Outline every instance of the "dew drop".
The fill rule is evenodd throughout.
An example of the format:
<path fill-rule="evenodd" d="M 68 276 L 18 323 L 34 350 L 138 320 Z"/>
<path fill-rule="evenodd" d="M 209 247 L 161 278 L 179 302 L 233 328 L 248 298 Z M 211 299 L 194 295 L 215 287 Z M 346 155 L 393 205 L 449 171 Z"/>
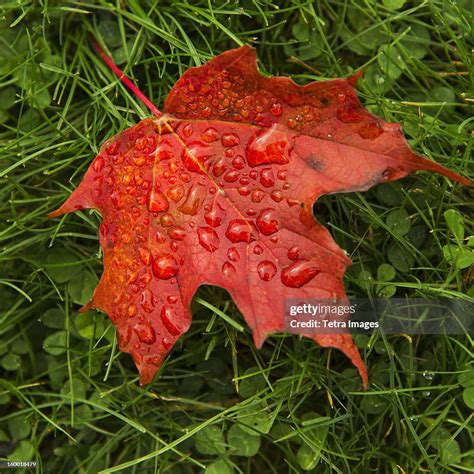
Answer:
<path fill-rule="evenodd" d="M 242 186 L 238 188 L 238 193 L 243 196 L 248 196 L 251 192 L 251 190 L 246 186 Z"/>
<path fill-rule="evenodd" d="M 122 197 L 114 192 L 110 197 L 113 204 L 116 209 L 119 210 L 123 209 L 124 205 L 124 203 Z"/>
<path fill-rule="evenodd" d="M 179 168 L 177 162 L 174 160 L 172 160 L 169 164 L 169 170 L 171 174 L 175 174 L 178 170 Z M 171 177 L 169 181 L 171 184 L 175 184 L 176 180 L 176 178 L 175 177 Z"/>
<path fill-rule="evenodd" d="M 260 177 L 260 183 L 265 187 L 270 187 L 274 186 L 275 182 L 273 171 L 271 168 L 264 168 L 261 170 Z"/>
<path fill-rule="evenodd" d="M 205 130 L 201 136 L 201 139 L 206 142 L 209 143 L 219 140 L 220 136 L 220 135 L 216 128 L 210 127 Z"/>
<path fill-rule="evenodd" d="M 168 229 L 168 235 L 173 239 L 179 241 L 183 241 L 186 236 L 186 230 L 179 226 L 173 226 Z"/>
<path fill-rule="evenodd" d="M 216 207 L 205 214 L 204 217 L 207 223 L 208 224 L 213 227 L 219 227 L 222 223 L 226 216 L 226 212 L 218 207 L 216 205 Z"/>
<path fill-rule="evenodd" d="M 168 140 L 162 140 L 156 149 L 155 154 L 155 160 L 158 161 L 165 161 L 170 159 L 174 156 L 173 149 L 171 145 Z"/>
<path fill-rule="evenodd" d="M 424 371 L 422 375 L 426 380 L 431 381 L 434 379 L 434 375 L 435 375 L 433 371 Z"/>
<path fill-rule="evenodd" d="M 184 136 L 184 137 L 189 138 L 193 133 L 193 129 L 191 125 L 192 124 L 187 124 L 182 128 L 182 132 Z"/>
<path fill-rule="evenodd" d="M 262 191 L 258 189 L 257 189 L 252 192 L 252 197 L 251 195 L 252 202 L 256 203 L 260 203 L 263 199 L 265 195 L 266 194 Z"/>
<path fill-rule="evenodd" d="M 235 153 L 235 150 L 232 148 L 227 148 L 224 153 L 226 157 L 230 158 L 234 157 Z"/>
<path fill-rule="evenodd" d="M 178 209 L 185 214 L 190 215 L 196 215 L 201 207 L 203 202 L 206 197 L 207 193 L 207 189 L 204 185 L 196 184 L 189 189 L 185 202 Z"/>
<path fill-rule="evenodd" d="M 95 172 L 99 172 L 104 168 L 105 162 L 104 158 L 102 155 L 98 155 L 94 161 L 92 165 L 92 167 Z"/>
<path fill-rule="evenodd" d="M 180 176 L 181 181 L 183 181 L 185 183 L 189 183 L 191 179 L 191 176 L 189 174 L 185 173 L 181 173 Z"/>
<path fill-rule="evenodd" d="M 171 341 L 170 342 L 167 338 L 163 338 L 162 342 L 161 340 L 162 346 L 163 346 L 165 350 L 169 350 L 172 346 L 173 345 Z"/>
<path fill-rule="evenodd" d="M 283 199 L 282 192 L 280 191 L 273 191 L 271 194 L 271 199 L 276 202 L 281 202 Z"/>
<path fill-rule="evenodd" d="M 143 291 L 140 297 L 140 305 L 143 310 L 148 313 L 153 313 L 154 309 L 155 304 L 154 304 L 152 292 L 148 289 L 144 290 L 146 291 Z"/>
<path fill-rule="evenodd" d="M 255 209 L 251 208 L 249 208 L 246 212 L 247 215 L 251 217 L 254 217 L 257 213 L 257 211 Z"/>
<path fill-rule="evenodd" d="M 144 155 L 135 155 L 132 160 L 135 165 L 139 167 L 143 166 L 146 163 L 146 159 Z"/>
<path fill-rule="evenodd" d="M 130 305 L 128 308 L 127 313 L 128 317 L 134 317 L 137 313 L 137 307 L 134 305 Z"/>
<path fill-rule="evenodd" d="M 288 254 L 287 255 L 289 259 L 294 261 L 298 260 L 300 250 L 298 246 L 293 246 L 288 250 Z"/>
<path fill-rule="evenodd" d="M 248 243 L 256 239 L 255 238 L 252 233 L 252 229 L 247 221 L 239 219 L 234 220 L 230 221 L 227 229 L 225 235 L 233 243 L 244 242 Z"/>
<path fill-rule="evenodd" d="M 150 154 L 154 152 L 156 148 L 156 139 L 154 135 L 149 135 L 138 139 L 135 144 L 135 149 L 141 151 L 144 155 Z"/>
<path fill-rule="evenodd" d="M 226 261 L 222 266 L 222 274 L 226 277 L 232 277 L 236 272 L 236 270 L 234 266 L 230 263 Z"/>
<path fill-rule="evenodd" d="M 229 183 L 237 181 L 238 178 L 240 173 L 237 171 L 233 170 L 228 172 L 223 176 L 224 181 L 229 182 Z"/>
<path fill-rule="evenodd" d="M 296 128 L 297 124 L 296 120 L 292 119 L 294 118 L 289 118 L 287 121 L 287 123 L 288 127 L 292 129 Z"/>
<path fill-rule="evenodd" d="M 168 254 L 164 254 L 155 258 L 152 264 L 152 271 L 155 277 L 162 279 L 167 280 L 171 278 L 177 274 L 179 269 L 178 265 L 175 259 L 172 255 Z"/>
<path fill-rule="evenodd" d="M 163 305 L 160 315 L 161 320 L 166 330 L 173 336 L 178 336 L 181 332 L 180 328 L 174 323 L 177 318 L 176 314 L 172 307 L 167 305 Z"/>
<path fill-rule="evenodd" d="M 145 248 L 139 248 L 139 257 L 141 261 L 144 265 L 149 265 L 151 262 L 151 254 L 149 250 Z"/>
<path fill-rule="evenodd" d="M 271 280 L 275 275 L 277 273 L 277 269 L 276 267 L 272 262 L 268 261 L 263 261 L 258 264 L 257 269 L 259 275 L 262 280 L 267 282 Z"/>
<path fill-rule="evenodd" d="M 163 244 L 166 240 L 166 236 L 162 231 L 158 230 L 155 235 L 156 241 L 161 244 L 162 242 Z"/>
<path fill-rule="evenodd" d="M 169 227 L 173 225 L 174 223 L 173 217 L 169 214 L 163 214 L 161 217 L 160 222 L 163 227 Z"/>
<path fill-rule="evenodd" d="M 275 116 L 280 116 L 282 113 L 282 105 L 279 103 L 274 103 L 270 108 L 270 113 Z"/>
<path fill-rule="evenodd" d="M 166 191 L 166 196 L 170 199 L 175 202 L 179 202 L 182 198 L 184 195 L 185 190 L 183 186 L 178 184 L 168 189 L 167 193 Z"/>
<path fill-rule="evenodd" d="M 263 253 L 263 249 L 261 245 L 260 244 L 256 244 L 253 250 L 254 254 L 259 255 L 261 255 Z"/>
<path fill-rule="evenodd" d="M 288 287 L 294 288 L 298 288 L 309 282 L 311 280 L 320 272 L 315 266 L 313 262 L 302 260 L 296 262 L 283 269 L 281 273 L 281 280 L 284 285 Z"/>
<path fill-rule="evenodd" d="M 369 123 L 362 126 L 358 131 L 359 136 L 364 139 L 368 139 L 372 140 L 378 138 L 382 133 L 383 135 L 384 131 L 382 127 L 378 124 L 375 122 L 371 123 Z"/>
<path fill-rule="evenodd" d="M 277 178 L 281 180 L 286 180 L 287 178 L 287 170 L 281 170 L 277 172 Z"/>
<path fill-rule="evenodd" d="M 154 330 L 151 326 L 150 323 L 143 323 L 134 327 L 134 331 L 135 331 L 137 335 L 139 340 L 143 343 L 149 345 L 153 344 L 156 340 L 156 334 Z"/>
<path fill-rule="evenodd" d="M 189 171 L 198 173 L 202 172 L 202 168 L 204 167 L 204 162 L 213 156 L 212 148 L 205 144 L 200 142 L 193 142 L 183 147 L 182 156 L 181 154 L 182 160 L 184 165 Z"/>
<path fill-rule="evenodd" d="M 279 224 L 276 211 L 273 209 L 269 208 L 263 210 L 259 215 L 256 221 L 257 226 L 261 233 L 268 236 L 273 234 L 279 230 Z"/>
<path fill-rule="evenodd" d="M 198 239 L 201 246 L 208 251 L 212 253 L 216 251 L 219 247 L 220 242 L 217 233 L 210 227 L 200 227 L 198 230 Z"/>
<path fill-rule="evenodd" d="M 232 165 L 234 168 L 239 170 L 244 168 L 245 166 L 245 162 L 244 158 L 240 155 L 237 155 L 234 159 L 233 158 Z"/>
<path fill-rule="evenodd" d="M 105 150 L 107 154 L 112 156 L 117 155 L 119 148 L 119 143 L 120 142 L 116 141 L 115 142 L 109 145 L 105 148 Z"/>
<path fill-rule="evenodd" d="M 239 136 L 234 133 L 227 133 L 222 135 L 221 142 L 224 147 L 233 147 L 239 145 L 240 141 Z"/>
<path fill-rule="evenodd" d="M 169 208 L 169 203 L 165 195 L 161 191 L 155 190 L 149 193 L 147 200 L 147 207 L 150 212 L 166 212 Z"/>
<path fill-rule="evenodd" d="M 228 250 L 227 255 L 228 259 L 233 262 L 239 261 L 240 255 L 238 251 L 235 247 L 230 247 Z"/>
<path fill-rule="evenodd" d="M 289 145 L 287 137 L 285 133 L 278 130 L 275 125 L 270 128 L 257 131 L 250 139 L 246 148 L 246 155 L 248 164 L 253 167 L 268 164 L 285 164 L 289 162 L 288 157 L 284 155 L 289 153 Z"/>
<path fill-rule="evenodd" d="M 166 297 L 168 298 L 167 299 L 168 303 L 173 304 L 174 304 L 178 301 L 178 297 L 176 296 L 170 295 Z"/>
<path fill-rule="evenodd" d="M 226 171 L 227 167 L 225 160 L 222 158 L 215 163 L 212 169 L 212 174 L 213 172 L 214 176 L 219 177 Z"/>
<path fill-rule="evenodd" d="M 251 170 L 249 173 L 249 177 L 252 179 L 257 179 L 258 177 L 258 172 L 255 170 Z"/>

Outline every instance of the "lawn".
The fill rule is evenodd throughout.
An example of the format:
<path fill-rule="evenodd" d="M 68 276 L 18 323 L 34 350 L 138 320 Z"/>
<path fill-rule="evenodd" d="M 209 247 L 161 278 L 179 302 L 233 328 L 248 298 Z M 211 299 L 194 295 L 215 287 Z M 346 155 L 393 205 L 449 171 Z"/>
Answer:
<path fill-rule="evenodd" d="M 350 75 L 361 68 L 365 71 L 357 86 L 360 98 L 368 109 L 388 121 L 402 123 L 407 140 L 417 152 L 472 179 L 472 1 L 337 0 L 307 1 L 114 1 L 4 0 L 0 6 L 0 459 L 37 462 L 37 472 L 56 473 L 137 472 L 230 474 L 319 472 L 358 473 L 472 472 L 474 466 L 473 436 L 474 376 L 472 335 L 357 335 L 355 339 L 369 370 L 370 388 L 364 392 L 355 369 L 343 355 L 292 335 L 273 335 L 259 351 L 228 293 L 216 287 L 201 287 L 193 299 L 193 325 L 176 345 L 152 383 L 142 387 L 130 356 L 119 351 L 114 327 L 104 313 L 94 310 L 79 314 L 78 309 L 88 302 L 103 270 L 98 237 L 100 214 L 86 210 L 58 219 L 47 219 L 78 184 L 104 141 L 151 114 L 103 63 L 90 42 L 90 32 L 159 109 L 170 89 L 187 67 L 200 65 L 224 51 L 248 43 L 256 48 L 263 74 L 291 76 L 298 84 Z M 316 215 L 354 262 L 344 278 L 349 297 L 448 297 L 474 301 L 474 192 L 438 175 L 420 171 L 396 183 L 378 185 L 368 192 L 323 196 L 314 208 Z"/>

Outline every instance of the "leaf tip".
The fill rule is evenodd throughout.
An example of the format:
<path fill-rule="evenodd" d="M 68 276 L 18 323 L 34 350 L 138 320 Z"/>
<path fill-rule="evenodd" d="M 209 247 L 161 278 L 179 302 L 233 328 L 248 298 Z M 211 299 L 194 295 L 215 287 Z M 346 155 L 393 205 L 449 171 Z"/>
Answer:
<path fill-rule="evenodd" d="M 360 69 L 357 71 L 351 76 L 347 78 L 347 82 L 350 83 L 348 84 L 355 88 L 359 79 L 363 76 L 363 69 Z"/>
<path fill-rule="evenodd" d="M 351 334 L 346 333 L 344 334 L 337 334 L 333 335 L 323 334 L 317 334 L 311 337 L 316 342 L 323 347 L 333 347 L 340 350 L 342 352 L 349 358 L 358 371 L 362 382 L 364 391 L 368 390 L 369 381 L 367 368 L 358 350 L 353 341 Z"/>

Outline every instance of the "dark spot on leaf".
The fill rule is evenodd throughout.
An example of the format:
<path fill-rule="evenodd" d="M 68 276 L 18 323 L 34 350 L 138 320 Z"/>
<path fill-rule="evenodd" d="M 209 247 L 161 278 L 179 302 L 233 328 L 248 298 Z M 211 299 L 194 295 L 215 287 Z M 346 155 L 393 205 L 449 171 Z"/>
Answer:
<path fill-rule="evenodd" d="M 325 168 L 325 164 L 314 155 L 310 155 L 307 160 L 308 165 L 313 169 L 316 171 L 323 171 Z"/>

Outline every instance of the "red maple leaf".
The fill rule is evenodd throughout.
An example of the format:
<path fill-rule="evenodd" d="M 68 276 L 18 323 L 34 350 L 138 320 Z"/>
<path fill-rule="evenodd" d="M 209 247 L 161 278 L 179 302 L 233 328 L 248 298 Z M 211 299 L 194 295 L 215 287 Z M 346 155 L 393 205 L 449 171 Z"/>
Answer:
<path fill-rule="evenodd" d="M 163 116 L 154 108 L 155 117 L 144 120 L 104 144 L 79 186 L 53 216 L 86 208 L 99 209 L 103 219 L 100 229 L 100 244 L 104 253 L 104 273 L 87 308 L 96 307 L 106 312 L 118 329 L 120 350 L 131 354 L 139 370 L 141 384 L 150 382 L 166 355 L 191 323 L 190 303 L 197 288 L 203 284 L 217 285 L 228 290 L 252 331 L 256 346 L 260 347 L 268 335 L 284 330 L 284 301 L 289 298 L 345 298 L 343 275 L 351 261 L 336 244 L 326 229 L 314 220 L 311 206 L 321 195 L 339 192 L 364 191 L 378 183 L 396 180 L 416 170 L 435 171 L 464 184 L 473 184 L 447 169 L 414 153 L 409 147 L 398 124 L 387 123 L 365 110 L 358 99 L 354 87 L 358 76 L 299 86 L 287 77 L 264 77 L 257 71 L 255 49 L 245 46 L 222 54 L 203 66 L 189 69 L 174 86 L 165 102 Z M 322 346 L 338 348 L 351 359 L 367 387 L 367 370 L 349 334 L 305 334 Z"/>

